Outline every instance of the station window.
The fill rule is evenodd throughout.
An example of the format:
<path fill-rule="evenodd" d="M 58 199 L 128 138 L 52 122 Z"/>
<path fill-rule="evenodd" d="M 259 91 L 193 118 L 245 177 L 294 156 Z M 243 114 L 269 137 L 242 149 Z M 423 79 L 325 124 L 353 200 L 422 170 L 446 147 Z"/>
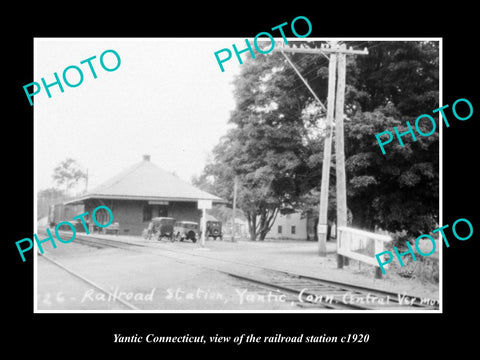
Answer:
<path fill-rule="evenodd" d="M 282 226 L 280 225 L 278 225 L 278 234 L 282 234 Z"/>
<path fill-rule="evenodd" d="M 167 217 L 168 213 L 168 206 L 167 206 L 162 205 L 158 207 L 158 216 L 163 217 Z"/>
<path fill-rule="evenodd" d="M 296 234 L 296 226 L 291 226 L 291 234 Z"/>

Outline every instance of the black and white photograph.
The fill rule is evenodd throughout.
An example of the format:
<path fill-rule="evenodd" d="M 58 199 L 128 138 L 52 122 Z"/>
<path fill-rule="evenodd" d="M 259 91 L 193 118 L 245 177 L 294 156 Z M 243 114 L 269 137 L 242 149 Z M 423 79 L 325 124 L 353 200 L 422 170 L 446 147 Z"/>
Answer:
<path fill-rule="evenodd" d="M 35 77 L 40 85 L 34 85 L 36 139 L 55 138 L 54 142 L 36 141 L 37 238 L 35 245 L 36 312 L 128 312 L 135 311 L 174 312 L 343 312 L 348 311 L 437 312 L 441 307 L 441 249 L 440 222 L 439 115 L 431 112 L 440 107 L 441 38 L 377 39 L 267 38 L 248 40 L 239 38 L 199 39 L 35 39 Z M 468 103 L 457 104 L 459 117 L 468 115 Z M 416 119 L 429 108 L 432 116 Z"/>
<path fill-rule="evenodd" d="M 3 297 L 6 301 L 5 344 L 21 357 L 30 346 L 37 357 L 173 357 L 258 356 L 285 358 L 291 348 L 295 357 L 365 357 L 395 355 L 431 358 L 454 347 L 467 354 L 476 342 L 476 333 L 465 326 L 474 320 L 478 245 L 476 154 L 478 103 L 474 9 L 460 3 L 435 8 L 405 3 L 377 5 L 360 3 L 276 4 L 266 11 L 243 3 L 193 6 L 184 2 L 178 12 L 172 4 L 109 4 L 107 13 L 100 10 L 102 4 L 61 7 L 28 5 L 20 12 L 6 11 L 4 48 L 4 125 L 3 158 L 5 254 Z"/>

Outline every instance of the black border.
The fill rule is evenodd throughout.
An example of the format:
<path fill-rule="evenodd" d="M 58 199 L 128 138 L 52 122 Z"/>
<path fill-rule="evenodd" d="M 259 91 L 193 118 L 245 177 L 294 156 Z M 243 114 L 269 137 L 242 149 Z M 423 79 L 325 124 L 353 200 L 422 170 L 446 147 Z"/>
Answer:
<path fill-rule="evenodd" d="M 216 7 L 203 5 L 198 11 L 183 3 L 184 10 L 175 11 L 166 5 L 137 5 L 125 11 L 113 5 L 103 13 L 96 6 L 69 12 L 43 8 L 39 13 L 30 7 L 27 14 L 15 13 L 14 28 L 5 29 L 8 54 L 3 56 L 7 84 L 4 94 L 5 127 L 3 147 L 4 189 L 8 195 L 4 205 L 7 214 L 4 218 L 7 235 L 3 242 L 4 255 L 8 264 L 4 271 L 7 284 L 4 290 L 8 320 L 7 346 L 17 350 L 28 348 L 58 352 L 58 345 L 67 345 L 72 354 L 92 355 L 94 350 L 106 349 L 114 355 L 129 350 L 151 350 L 163 356 L 165 348 L 213 351 L 233 350 L 250 353 L 261 345 L 207 345 L 113 344 L 113 333 L 170 335 L 197 334 L 213 335 L 217 333 L 229 336 L 252 333 L 258 336 L 280 333 L 284 335 L 315 334 L 342 335 L 350 333 L 370 333 L 370 341 L 366 344 L 329 344 L 290 346 L 297 350 L 318 350 L 312 356 L 338 349 L 348 349 L 371 355 L 399 352 L 431 355 L 434 349 L 459 343 L 464 351 L 474 340 L 473 333 L 466 326 L 475 311 L 475 294 L 472 280 L 478 248 L 478 215 L 473 211 L 476 152 L 474 148 L 478 119 L 478 93 L 473 90 L 477 78 L 474 8 L 456 3 L 448 10 L 429 8 L 424 11 L 407 4 L 385 4 L 381 7 L 370 7 L 365 4 L 338 4 L 338 9 L 330 9 L 322 2 L 314 9 L 303 4 L 272 5 L 261 11 L 257 6 L 222 3 Z M 33 260 L 31 255 L 24 264 L 19 258 L 14 242 L 24 237 L 32 237 L 33 230 L 33 108 L 28 105 L 22 86 L 33 81 L 33 37 L 241 37 L 252 37 L 299 15 L 308 16 L 313 26 L 311 37 L 345 36 L 368 37 L 443 37 L 443 104 L 452 104 L 457 98 L 468 98 L 474 106 L 474 116 L 466 122 L 452 121 L 449 129 L 443 128 L 443 216 L 445 224 L 451 224 L 458 218 L 468 218 L 474 225 L 474 235 L 468 242 L 452 241 L 450 248 L 444 248 L 443 290 L 444 294 L 444 314 L 126 314 L 33 314 Z M 286 345 L 276 344 L 267 348 L 282 351 Z M 38 141 L 56 141 L 53 137 Z"/>

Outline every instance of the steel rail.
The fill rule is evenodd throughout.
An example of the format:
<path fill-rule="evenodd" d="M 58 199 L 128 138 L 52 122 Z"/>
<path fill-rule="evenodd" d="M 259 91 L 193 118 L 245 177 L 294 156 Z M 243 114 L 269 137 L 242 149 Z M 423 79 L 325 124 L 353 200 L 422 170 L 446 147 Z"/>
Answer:
<path fill-rule="evenodd" d="M 391 301 L 395 304 L 401 304 L 397 299 L 399 294 L 379 289 L 332 280 L 328 279 L 293 273 L 285 270 L 271 268 L 259 265 L 198 254 L 193 254 L 189 252 L 162 248 L 160 250 L 187 255 L 191 257 L 197 257 L 228 263 L 236 264 L 251 268 L 256 268 L 276 273 L 280 273 L 296 279 L 303 279 L 311 282 L 310 286 L 326 285 L 332 287 L 336 287 L 331 291 L 349 291 L 356 292 L 355 296 L 370 294 L 380 296 L 388 296 Z M 197 266 L 220 272 L 233 277 L 271 288 L 280 288 L 291 293 L 299 294 L 300 291 L 291 287 L 296 285 L 294 281 L 290 281 L 289 286 L 272 282 L 267 279 L 252 278 L 245 275 L 233 272 L 229 270 L 223 270 L 213 266 L 208 266 L 204 264 L 196 264 L 171 256 L 154 252 L 148 252 L 149 255 L 161 256 L 169 258 L 184 264 Z M 135 246 L 140 248 L 159 249 L 151 246 L 111 239 L 106 239 L 88 235 L 88 240 L 77 235 L 76 239 L 96 245 L 99 241 L 91 241 L 95 239 L 100 241 L 106 246 L 137 252 L 146 253 L 144 249 L 133 249 L 130 247 Z M 361 304 L 342 303 L 335 299 L 336 305 L 330 308 L 349 308 L 367 310 L 372 310 L 372 307 L 359 305 Z M 428 305 L 415 302 L 404 307 L 415 307 L 430 310 L 438 309 L 438 305 Z M 304 295 L 317 296 L 314 292 L 303 291 Z M 406 297 L 415 299 L 420 297 L 402 293 Z M 321 303 L 322 307 L 328 307 L 329 304 Z M 127 247 L 121 246 L 121 244 L 127 245 Z M 288 280 L 284 278 L 283 281 Z"/>
<path fill-rule="evenodd" d="M 132 310 L 140 310 L 139 308 L 127 301 L 117 297 L 113 294 L 107 290 L 106 290 L 99 285 L 79 274 L 46 255 L 44 254 L 38 254 L 55 265 L 61 268 L 75 277 L 81 280 L 94 287 L 102 292 L 106 294 L 114 300 L 120 303 L 128 308 Z"/>

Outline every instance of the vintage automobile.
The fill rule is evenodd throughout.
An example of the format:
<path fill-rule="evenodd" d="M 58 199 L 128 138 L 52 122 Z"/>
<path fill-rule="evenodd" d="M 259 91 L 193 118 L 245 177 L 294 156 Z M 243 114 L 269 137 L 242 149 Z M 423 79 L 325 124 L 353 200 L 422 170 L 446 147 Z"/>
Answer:
<path fill-rule="evenodd" d="M 209 237 L 213 237 L 214 241 L 215 239 L 216 241 L 217 237 L 221 239 L 219 240 L 223 240 L 222 229 L 222 222 L 220 221 L 207 220 L 206 223 L 206 231 L 205 236 L 207 240 Z"/>
<path fill-rule="evenodd" d="M 148 240 L 153 239 L 160 241 L 161 239 L 166 238 L 173 242 L 175 240 L 174 235 L 174 226 L 176 222 L 176 219 L 168 217 L 154 217 L 150 222 L 147 229 L 143 229 L 143 237 Z"/>
<path fill-rule="evenodd" d="M 194 243 L 196 242 L 198 237 L 199 237 L 199 227 L 198 223 L 189 221 L 177 221 L 174 228 L 175 238 L 175 239 L 179 241 L 183 241 L 186 239 L 190 240 Z"/>
<path fill-rule="evenodd" d="M 118 222 L 115 222 L 110 225 L 110 226 L 103 228 L 100 227 L 95 224 L 90 225 L 92 233 L 105 234 L 110 234 L 112 233 L 118 235 L 119 233 L 120 227 Z"/>

